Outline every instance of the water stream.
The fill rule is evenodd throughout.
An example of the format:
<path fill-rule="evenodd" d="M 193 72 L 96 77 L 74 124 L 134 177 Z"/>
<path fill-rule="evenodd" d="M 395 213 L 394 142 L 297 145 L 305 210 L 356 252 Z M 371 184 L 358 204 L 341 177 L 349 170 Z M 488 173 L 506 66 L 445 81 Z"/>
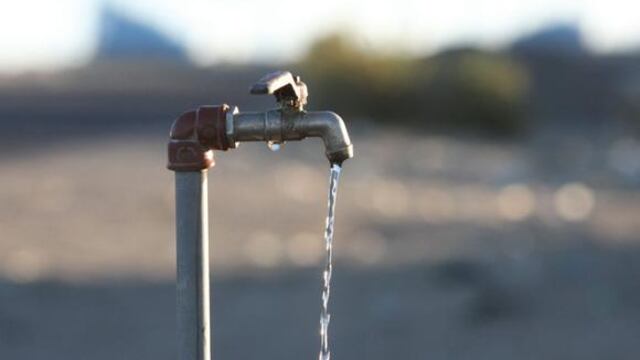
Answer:
<path fill-rule="evenodd" d="M 332 164 L 330 174 L 330 181 L 328 199 L 328 213 L 324 232 L 326 251 L 326 262 L 323 274 L 323 278 L 322 303 L 320 319 L 320 330 L 321 346 L 319 356 L 319 360 L 330 360 L 329 335 L 328 333 L 330 320 L 330 314 L 328 309 L 330 296 L 332 270 L 333 242 L 335 215 L 335 206 L 339 179 L 341 171 L 341 166 L 337 164 Z"/>

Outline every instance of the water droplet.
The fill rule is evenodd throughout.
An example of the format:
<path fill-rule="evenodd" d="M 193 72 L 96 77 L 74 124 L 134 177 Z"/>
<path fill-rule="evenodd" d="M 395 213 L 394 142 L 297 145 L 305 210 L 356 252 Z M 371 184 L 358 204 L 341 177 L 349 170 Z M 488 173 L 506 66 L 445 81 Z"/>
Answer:
<path fill-rule="evenodd" d="M 267 144 L 268 148 L 272 151 L 276 152 L 280 150 L 282 145 L 283 144 L 271 141 L 268 141 Z"/>

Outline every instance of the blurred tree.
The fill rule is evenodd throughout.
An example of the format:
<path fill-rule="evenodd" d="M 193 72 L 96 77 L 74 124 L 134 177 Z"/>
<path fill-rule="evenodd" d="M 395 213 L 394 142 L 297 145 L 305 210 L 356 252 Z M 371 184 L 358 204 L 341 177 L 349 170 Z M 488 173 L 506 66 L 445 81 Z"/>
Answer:
<path fill-rule="evenodd" d="M 384 121 L 395 120 L 399 116 L 411 116 L 411 111 L 400 107 L 404 101 L 403 97 L 408 96 L 419 79 L 415 78 L 422 67 L 418 60 L 398 55 L 385 55 L 366 51 L 357 46 L 346 36 L 336 34 L 320 39 L 313 44 L 301 64 L 315 100 L 322 104 L 330 104 L 339 111 L 349 115 L 364 116 Z"/>
<path fill-rule="evenodd" d="M 443 53 L 425 61 L 433 63 L 435 68 L 434 75 L 425 89 L 425 101 L 420 113 L 435 117 L 446 125 L 471 129 L 471 130 L 500 135 L 507 135 L 522 131 L 524 127 L 524 102 L 528 87 L 528 81 L 525 69 L 505 55 L 470 49 L 463 49 Z"/>
<path fill-rule="evenodd" d="M 450 51 L 431 58 L 421 59 L 398 53 L 387 54 L 364 50 L 344 35 L 332 35 L 315 41 L 300 64 L 312 91 L 312 103 L 324 107 L 331 107 L 348 116 L 365 117 L 386 123 L 412 124 L 430 128 L 443 129 L 452 128 L 486 132 L 494 134 L 509 134 L 522 130 L 523 102 L 527 87 L 526 72 L 517 63 L 503 55 L 471 50 Z"/>

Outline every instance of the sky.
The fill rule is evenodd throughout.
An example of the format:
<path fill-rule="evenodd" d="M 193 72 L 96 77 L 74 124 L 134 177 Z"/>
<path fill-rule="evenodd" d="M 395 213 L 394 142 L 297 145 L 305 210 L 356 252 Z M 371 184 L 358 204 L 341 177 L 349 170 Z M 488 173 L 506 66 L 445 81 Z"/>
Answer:
<path fill-rule="evenodd" d="M 323 35 L 338 31 L 350 32 L 362 43 L 382 51 L 401 51 L 418 54 L 432 53 L 447 47 L 463 44 L 475 44 L 492 48 L 503 46 L 518 37 L 554 23 L 572 23 L 582 31 L 587 46 L 598 53 L 640 48 L 640 2 L 633 0 L 428 0 L 323 0 L 307 1 L 282 0 L 276 1 L 254 0 L 3 0 L 0 4 L 0 72 L 48 71 L 81 64 L 89 60 L 95 50 L 100 10 L 107 3 L 134 18 L 151 24 L 169 36 L 183 43 L 194 62 L 201 65 L 210 65 L 219 62 L 261 62 L 293 60 L 302 55 L 311 41 Z"/>

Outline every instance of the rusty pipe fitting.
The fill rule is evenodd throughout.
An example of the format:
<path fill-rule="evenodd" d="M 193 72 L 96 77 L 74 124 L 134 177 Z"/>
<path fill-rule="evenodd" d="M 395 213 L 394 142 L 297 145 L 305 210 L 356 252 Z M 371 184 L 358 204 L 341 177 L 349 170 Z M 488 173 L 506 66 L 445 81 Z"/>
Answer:
<path fill-rule="evenodd" d="M 196 110 L 188 111 L 175 120 L 171 128 L 168 149 L 168 169 L 176 171 L 196 171 L 209 169 L 215 165 L 214 158 L 212 150 L 226 150 L 230 148 L 226 131 L 226 123 L 227 113 L 230 109 L 227 104 L 216 106 L 202 106 Z"/>

